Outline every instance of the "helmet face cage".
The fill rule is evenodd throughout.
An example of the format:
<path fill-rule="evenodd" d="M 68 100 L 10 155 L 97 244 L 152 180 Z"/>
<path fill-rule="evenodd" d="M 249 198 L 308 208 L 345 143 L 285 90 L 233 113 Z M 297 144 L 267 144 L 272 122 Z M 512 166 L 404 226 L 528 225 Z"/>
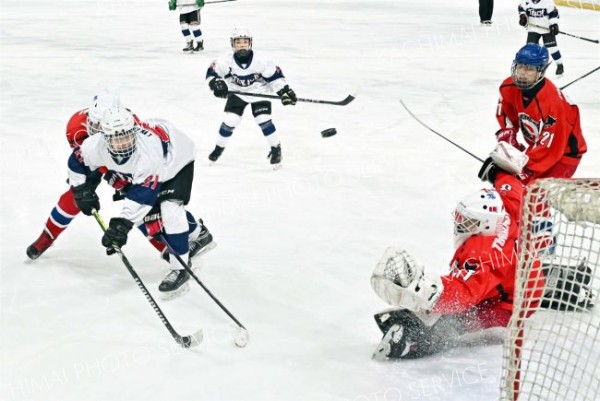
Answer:
<path fill-rule="evenodd" d="M 247 50 L 245 49 L 241 49 L 241 52 L 245 50 L 248 51 L 252 49 L 253 40 L 252 36 L 248 30 L 244 28 L 237 28 L 233 33 L 230 38 L 230 43 L 232 48 L 234 52 L 236 52 L 240 51 L 240 50 L 236 50 L 236 40 L 241 39 L 248 39 L 249 43 L 249 47 Z"/>
<path fill-rule="evenodd" d="M 452 215 L 454 224 L 455 244 L 461 243 L 469 237 L 476 234 L 493 235 L 496 233 L 498 227 L 506 215 L 504 209 L 502 201 L 497 191 L 485 189 L 467 197 L 458 204 Z"/>
<path fill-rule="evenodd" d="M 87 131 L 89 136 L 91 136 L 102 132 L 101 128 L 100 121 L 93 121 L 88 114 L 87 121 Z"/>
<path fill-rule="evenodd" d="M 122 163 L 134 153 L 136 149 L 136 136 L 138 128 L 135 124 L 132 113 L 122 106 L 109 108 L 104 114 L 101 121 L 101 131 L 109 152 L 113 158 L 118 158 L 117 163 Z"/>
<path fill-rule="evenodd" d="M 133 127 L 132 129 L 116 131 L 109 133 L 103 133 L 109 151 L 112 155 L 123 158 L 128 158 L 136 151 L 136 135 L 137 127 Z"/>
<path fill-rule="evenodd" d="M 515 84 L 521 89 L 531 89 L 543 79 L 546 70 L 549 65 L 549 57 L 548 50 L 544 47 L 537 44 L 528 43 L 518 51 L 512 64 L 511 75 Z"/>
<path fill-rule="evenodd" d="M 105 113 L 110 107 L 114 107 L 120 105 L 120 99 L 117 95 L 108 91 L 104 91 L 96 94 L 93 97 L 87 111 L 87 117 L 86 126 L 89 137 L 102 131 L 100 121 Z"/>

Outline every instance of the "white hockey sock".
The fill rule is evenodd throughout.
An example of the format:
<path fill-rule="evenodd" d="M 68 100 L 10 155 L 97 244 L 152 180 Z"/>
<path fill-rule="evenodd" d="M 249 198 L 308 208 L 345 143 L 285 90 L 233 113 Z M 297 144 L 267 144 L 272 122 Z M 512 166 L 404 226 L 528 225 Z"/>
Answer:
<path fill-rule="evenodd" d="M 268 140 L 267 141 L 271 147 L 275 147 L 279 145 L 280 143 L 279 137 L 278 136 L 276 132 L 264 137 Z"/>

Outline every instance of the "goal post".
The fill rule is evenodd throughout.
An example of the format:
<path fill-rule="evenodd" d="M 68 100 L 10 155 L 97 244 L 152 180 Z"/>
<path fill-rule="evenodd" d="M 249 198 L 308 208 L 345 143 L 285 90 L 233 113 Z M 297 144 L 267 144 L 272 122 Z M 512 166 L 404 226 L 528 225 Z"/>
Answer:
<path fill-rule="evenodd" d="M 592 401 L 600 399 L 600 305 L 594 306 L 600 290 L 600 179 L 542 179 L 526 188 L 522 209 L 522 219 L 519 237 L 519 257 L 516 275 L 513 311 L 503 348 L 503 373 L 500 392 L 500 401 L 524 401 L 529 400 L 550 401 L 567 400 Z"/>

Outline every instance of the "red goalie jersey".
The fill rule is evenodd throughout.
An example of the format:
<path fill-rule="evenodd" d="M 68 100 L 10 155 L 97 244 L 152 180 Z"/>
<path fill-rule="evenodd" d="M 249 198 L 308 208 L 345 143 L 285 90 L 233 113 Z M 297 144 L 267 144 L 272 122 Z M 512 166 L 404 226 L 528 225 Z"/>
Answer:
<path fill-rule="evenodd" d="M 568 178 L 572 176 L 576 169 L 583 154 L 588 150 L 581 130 L 579 110 L 577 106 L 570 103 L 556 86 L 549 79 L 544 79 L 541 88 L 534 93 L 529 94 L 516 86 L 511 76 L 500 85 L 500 98 L 496 115 L 498 121 L 502 129 L 513 127 L 520 129 L 528 146 L 526 150 L 529 160 L 524 169 L 524 184 L 535 178 L 553 177 Z"/>

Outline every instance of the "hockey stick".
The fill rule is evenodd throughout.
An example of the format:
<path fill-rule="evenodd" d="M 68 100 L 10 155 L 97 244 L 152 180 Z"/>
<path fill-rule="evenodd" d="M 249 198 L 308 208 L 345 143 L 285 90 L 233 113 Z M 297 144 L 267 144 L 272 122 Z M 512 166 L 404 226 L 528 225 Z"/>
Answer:
<path fill-rule="evenodd" d="M 576 79 L 564 86 L 559 89 L 562 90 L 566 88 L 572 84 L 586 77 L 599 70 L 600 68 L 600 66 L 599 66 L 594 69 Z"/>
<path fill-rule="evenodd" d="M 197 347 L 203 339 L 203 333 L 202 329 L 199 330 L 192 335 L 184 336 L 179 335 L 174 329 L 160 308 L 155 301 L 134 269 L 119 247 L 115 246 L 112 247 L 119 256 L 138 286 L 169 332 L 178 344 L 185 348 Z M 107 225 L 95 209 L 91 212 L 104 232 L 107 230 Z"/>
<path fill-rule="evenodd" d="M 418 122 L 423 126 L 432 132 L 453 145 L 471 156 L 477 160 L 483 163 L 483 160 L 474 154 L 464 148 L 433 129 L 427 125 L 416 116 L 405 104 L 401 98 L 399 101 L 408 113 Z"/>
<path fill-rule="evenodd" d="M 350 94 L 344 99 L 340 101 L 332 101 L 315 99 L 305 98 L 298 98 L 297 101 L 302 102 L 322 104 L 326 104 L 342 106 L 348 105 L 350 103 L 355 99 L 354 95 Z M 248 93 L 236 91 L 230 91 L 227 93 L 231 94 L 247 96 L 264 98 L 275 99 L 280 99 L 280 97 L 276 95 L 263 94 L 253 93 Z"/>
<path fill-rule="evenodd" d="M 598 44 L 600 43 L 600 41 L 596 39 L 591 39 L 571 34 L 564 32 L 559 30 L 559 34 L 576 38 L 582 40 Z M 541 29 L 544 29 L 549 31 L 549 28 L 544 27 L 534 24 L 528 24 L 528 26 L 530 26 Z"/>
<path fill-rule="evenodd" d="M 210 297 L 237 325 L 239 329 L 238 333 L 234 339 L 235 344 L 239 347 L 245 347 L 248 341 L 248 332 L 244 325 L 233 315 L 199 279 L 191 268 L 182 259 L 174 250 L 163 234 L 159 234 L 157 238 L 164 243 L 167 247 L 171 256 L 175 256 L 175 257 L 181 265 L 195 280 Z"/>

